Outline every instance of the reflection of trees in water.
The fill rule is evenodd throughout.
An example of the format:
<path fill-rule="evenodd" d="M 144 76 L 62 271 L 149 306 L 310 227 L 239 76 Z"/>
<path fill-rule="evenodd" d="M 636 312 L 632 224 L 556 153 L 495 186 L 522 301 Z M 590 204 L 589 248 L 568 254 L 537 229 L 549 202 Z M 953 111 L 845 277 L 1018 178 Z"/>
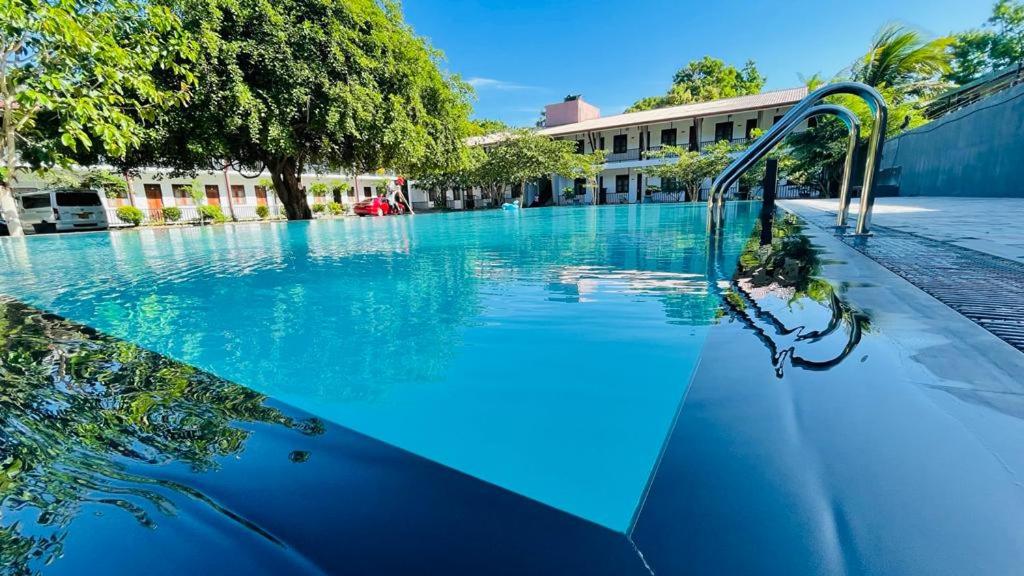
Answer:
<path fill-rule="evenodd" d="M 760 222 L 740 258 L 736 275 L 721 292 L 728 314 L 744 323 L 770 351 L 777 375 L 781 377 L 787 360 L 794 366 L 811 370 L 826 370 L 837 365 L 851 354 L 870 325 L 868 316 L 852 308 L 840 299 L 830 284 L 819 276 L 821 263 L 817 253 L 808 238 L 802 234 L 802 226 L 794 215 L 788 214 L 774 221 L 771 244 L 762 246 L 759 240 Z M 816 306 L 825 310 L 828 320 L 822 329 L 812 329 L 803 325 L 789 327 L 761 304 L 768 298 L 778 298 L 791 306 Z M 826 353 L 824 358 L 812 358 L 817 350 L 828 349 L 824 345 L 836 342 L 842 343 L 839 353 Z"/>
<path fill-rule="evenodd" d="M 142 465 L 183 464 L 200 473 L 218 467 L 218 459 L 241 452 L 250 433 L 240 423 L 255 422 L 280 425 L 305 434 L 322 434 L 322 425 L 316 420 L 298 421 L 263 403 L 266 397 L 121 341 L 117 341 L 8 300 L 0 300 L 0 471 L 0 555 L 3 559 L 2 574 L 30 574 L 34 566 L 50 562 L 61 554 L 63 537 L 84 505 L 113 506 L 133 516 L 142 526 L 155 527 L 154 513 L 173 514 L 176 506 L 165 494 L 170 491 L 203 502 L 238 523 L 273 540 L 272 536 L 217 505 L 194 488 L 175 482 L 150 478 L 128 470 Z M 22 524 L 28 518 L 36 519 L 27 526 Z"/>

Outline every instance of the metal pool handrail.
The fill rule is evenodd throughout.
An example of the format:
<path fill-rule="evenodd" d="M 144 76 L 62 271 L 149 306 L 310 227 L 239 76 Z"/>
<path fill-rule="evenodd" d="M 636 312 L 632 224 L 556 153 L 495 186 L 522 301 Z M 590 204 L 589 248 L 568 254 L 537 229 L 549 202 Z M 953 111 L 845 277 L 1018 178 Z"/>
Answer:
<path fill-rule="evenodd" d="M 804 111 L 791 126 L 795 127 L 797 123 L 816 116 L 833 115 L 839 118 L 848 127 L 848 142 L 839 194 L 839 212 L 837 218 L 837 226 L 845 227 L 850 198 L 849 191 L 852 177 L 853 161 L 856 148 L 860 135 L 860 122 L 856 115 L 845 107 L 833 104 L 819 104 Z M 728 174 L 723 173 L 716 182 L 720 185 L 721 190 L 726 190 L 734 184 L 745 171 L 749 169 L 787 135 L 789 131 L 780 131 L 771 135 L 766 134 L 762 137 L 766 141 L 757 154 L 744 157 L 744 163 Z"/>
<path fill-rule="evenodd" d="M 841 82 L 824 86 L 814 91 L 789 110 L 785 115 L 735 159 L 714 181 L 708 196 L 708 230 L 714 230 L 720 223 L 725 190 L 758 159 L 762 157 L 800 122 L 807 117 L 807 112 L 825 98 L 837 94 L 851 94 L 859 97 L 867 103 L 873 114 L 873 129 L 867 151 L 856 234 L 868 234 L 870 226 L 871 209 L 874 201 L 873 193 L 878 157 L 882 151 L 888 116 L 888 110 L 884 100 L 877 90 L 865 84 L 857 82 Z"/>

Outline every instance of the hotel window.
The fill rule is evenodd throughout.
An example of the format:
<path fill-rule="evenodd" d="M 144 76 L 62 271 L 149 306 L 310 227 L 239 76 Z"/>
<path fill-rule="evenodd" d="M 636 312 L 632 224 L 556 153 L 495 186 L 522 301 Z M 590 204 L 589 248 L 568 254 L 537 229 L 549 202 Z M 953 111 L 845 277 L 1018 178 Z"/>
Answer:
<path fill-rule="evenodd" d="M 363 192 L 364 198 L 369 198 L 373 197 L 372 188 L 368 186 L 364 186 L 363 188 Z"/>
<path fill-rule="evenodd" d="M 613 138 L 613 153 L 625 153 L 627 150 L 627 135 L 615 135 Z"/>
<path fill-rule="evenodd" d="M 745 132 L 745 138 L 749 140 L 752 136 L 752 132 L 758 128 L 758 118 L 753 118 L 746 121 Z"/>
<path fill-rule="evenodd" d="M 573 186 L 574 192 L 577 196 L 581 196 L 585 194 L 585 190 L 586 180 L 582 178 L 574 179 Z"/>
<path fill-rule="evenodd" d="M 205 185 L 205 191 L 206 201 L 208 205 L 215 206 L 220 206 L 220 195 L 219 186 L 215 185 Z"/>
<path fill-rule="evenodd" d="M 672 192 L 680 190 L 681 186 L 678 180 L 675 178 L 666 177 L 661 179 L 661 187 L 662 191 L 668 192 Z"/>
<path fill-rule="evenodd" d="M 599 139 L 599 148 L 602 150 L 606 149 L 605 148 L 605 137 L 601 136 Z"/>
<path fill-rule="evenodd" d="M 677 130 L 673 128 L 671 129 L 663 129 L 661 132 L 661 146 L 676 146 L 677 142 Z"/>
<path fill-rule="evenodd" d="M 175 199 L 175 203 L 180 206 L 188 206 L 192 204 L 192 199 L 189 191 L 191 186 L 182 184 L 172 184 L 172 192 Z"/>
<path fill-rule="evenodd" d="M 244 185 L 231 185 L 231 193 L 232 201 L 237 204 L 246 204 L 246 197 Z"/>
<path fill-rule="evenodd" d="M 615 192 L 621 194 L 628 193 L 629 185 L 629 175 L 616 175 L 615 188 Z"/>
<path fill-rule="evenodd" d="M 583 140 L 577 140 L 576 143 L 576 153 L 579 154 L 584 154 L 585 152 L 585 141 Z"/>
<path fill-rule="evenodd" d="M 720 122 L 715 124 L 715 142 L 723 141 L 731 141 L 733 137 L 733 130 L 734 126 L 733 122 L 730 121 L 726 122 Z"/>

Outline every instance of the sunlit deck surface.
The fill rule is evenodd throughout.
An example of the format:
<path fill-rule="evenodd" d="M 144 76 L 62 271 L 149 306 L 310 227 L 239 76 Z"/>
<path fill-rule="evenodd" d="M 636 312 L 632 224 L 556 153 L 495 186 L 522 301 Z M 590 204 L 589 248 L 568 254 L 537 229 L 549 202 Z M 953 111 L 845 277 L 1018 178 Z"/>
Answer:
<path fill-rule="evenodd" d="M 877 225 L 965 248 L 1024 263 L 1024 198 L 942 197 L 883 197 L 876 200 L 872 222 Z M 823 212 L 834 217 L 838 204 L 836 199 L 811 199 L 807 200 L 788 200 L 780 202 L 803 215 L 816 221 L 815 212 Z M 859 208 L 858 200 L 854 199 L 851 205 L 849 221 L 851 226 Z"/>
<path fill-rule="evenodd" d="M 888 269 L 822 225 L 822 211 L 788 201 L 783 207 L 806 214 L 811 224 L 779 214 L 775 239 L 788 238 L 771 265 L 765 265 L 755 230 L 733 279 L 708 283 L 708 292 L 722 299 L 721 313 L 708 328 L 698 363 L 637 510 L 625 529 L 617 530 L 504 488 L 152 353 L 10 302 L 5 311 L 8 354 L 0 367 L 14 375 L 32 347 L 51 370 L 19 377 L 18 394 L 38 401 L 18 404 L 4 399 L 5 417 L 43 426 L 51 416 L 72 439 L 110 421 L 105 411 L 127 392 L 145 406 L 159 406 L 142 424 L 120 419 L 115 433 L 77 453 L 72 442 L 55 459 L 61 470 L 36 475 L 23 493 L 60 511 L 44 518 L 31 506 L 8 499 L 2 513 L 12 549 L 39 553 L 23 559 L 33 568 L 60 550 L 43 574 L 320 573 L 359 574 L 641 575 L 662 574 L 911 575 L 1016 574 L 1024 561 L 1024 354 Z M 179 421 L 199 426 L 197 434 L 219 440 L 198 446 L 174 435 Z M 84 385 L 86 377 L 116 364 L 119 372 L 99 390 Z M 710 266 L 726 261 L 712 240 L 699 248 Z M 80 389 L 104 399 L 77 405 Z M 886 202 L 881 202 L 875 223 L 886 226 Z M 112 554 L 110 541 L 132 542 Z M 154 388 L 146 374 L 167 380 Z"/>

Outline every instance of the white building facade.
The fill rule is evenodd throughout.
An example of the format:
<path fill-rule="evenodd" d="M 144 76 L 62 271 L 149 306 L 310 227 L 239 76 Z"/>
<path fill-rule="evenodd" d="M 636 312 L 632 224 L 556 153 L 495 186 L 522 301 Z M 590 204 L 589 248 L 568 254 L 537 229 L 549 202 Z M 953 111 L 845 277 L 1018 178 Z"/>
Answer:
<path fill-rule="evenodd" d="M 200 172 L 194 177 L 173 177 L 169 171 L 160 169 L 142 169 L 135 177 L 125 176 L 131 193 L 124 197 L 109 197 L 101 194 L 110 224 L 115 225 L 123 224 L 116 216 L 116 209 L 121 206 L 132 205 L 142 210 L 146 223 L 159 223 L 164 221 L 163 208 L 176 207 L 180 209 L 182 223 L 198 219 L 197 206 L 189 191 L 193 182 L 197 182 L 205 192 L 201 204 L 218 206 L 228 218 L 241 221 L 259 219 L 258 206 L 266 206 L 269 218 L 283 217 L 283 209 L 274 191 L 259 184 L 267 175 L 263 174 L 255 178 L 234 170 Z M 396 187 L 394 176 L 378 174 L 348 175 L 340 174 L 304 174 L 301 178 L 310 205 L 335 202 L 348 206 L 381 193 L 385 188 L 392 189 Z M 37 172 L 19 171 L 13 190 L 16 194 L 54 187 Z M 325 184 L 328 190 L 324 196 L 313 196 L 312 185 L 317 182 Z M 340 193 L 333 190 L 340 183 L 347 183 L 347 189 Z M 84 173 L 86 169 L 74 169 L 76 173 Z"/>
<path fill-rule="evenodd" d="M 594 187 L 555 175 L 543 181 L 527 185 L 524 204 L 614 204 L 648 202 L 677 202 L 686 199 L 678 184 L 644 174 L 644 168 L 654 164 L 674 162 L 672 157 L 648 158 L 648 154 L 667 145 L 683 147 L 693 151 L 701 151 L 710 145 L 724 140 L 736 144 L 748 143 L 754 130 L 767 130 L 808 93 L 806 87 L 801 87 L 707 102 L 601 117 L 599 109 L 576 97 L 545 107 L 546 126 L 538 132 L 556 139 L 576 141 L 578 152 L 589 153 L 599 149 L 605 151 L 605 163 Z M 482 190 L 450 191 L 446 193 L 448 209 L 463 209 L 488 207 L 496 203 Z M 468 145 L 486 147 L 506 136 L 502 133 L 469 139 Z M 413 188 L 411 199 L 414 205 L 427 203 L 428 194 Z M 565 198 L 561 192 L 572 187 L 575 193 L 572 199 Z"/>
<path fill-rule="evenodd" d="M 754 130 L 767 130 L 792 107 L 807 95 L 807 88 L 801 87 L 713 101 L 603 117 L 599 117 L 599 111 L 579 98 L 547 107 L 548 125 L 539 132 L 553 138 L 577 141 L 578 151 L 589 153 L 597 149 L 604 150 L 606 160 L 595 189 L 553 174 L 551 180 L 551 202 L 555 204 L 575 203 L 598 204 L 679 201 L 686 198 L 677 184 L 644 174 L 644 168 L 653 164 L 672 162 L 672 158 L 647 158 L 647 154 L 668 145 L 699 151 L 720 141 L 742 144 L 750 141 Z M 572 200 L 567 201 L 560 192 L 568 187 L 572 187 L 578 192 Z M 536 193 L 546 195 L 548 190 L 541 189 Z M 562 108 L 553 115 L 552 107 Z M 556 118 L 557 125 L 552 126 L 551 118 Z M 656 187 L 657 191 L 648 191 L 649 186 Z"/>

